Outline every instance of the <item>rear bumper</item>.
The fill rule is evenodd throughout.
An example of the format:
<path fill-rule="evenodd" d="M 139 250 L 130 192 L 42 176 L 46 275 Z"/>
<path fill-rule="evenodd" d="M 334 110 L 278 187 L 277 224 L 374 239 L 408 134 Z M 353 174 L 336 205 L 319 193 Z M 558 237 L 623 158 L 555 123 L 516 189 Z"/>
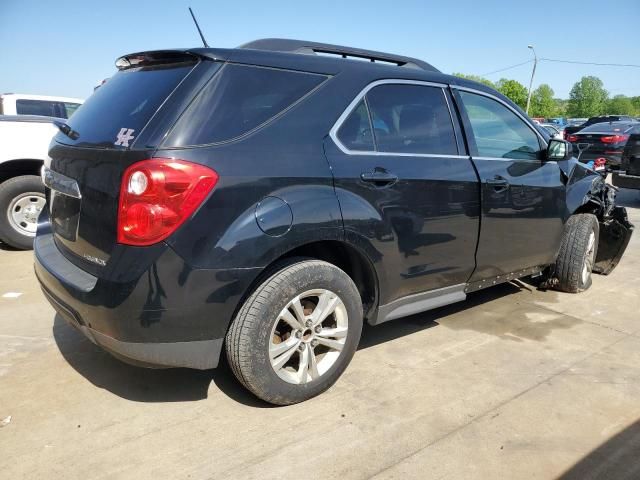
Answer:
<path fill-rule="evenodd" d="M 640 189 L 640 176 L 636 175 L 630 175 L 623 173 L 614 172 L 612 176 L 612 181 L 613 185 L 621 188 L 634 189 Z"/>
<path fill-rule="evenodd" d="M 95 277 L 75 265 L 61 253 L 47 227 L 41 225 L 34 243 L 35 272 L 46 298 L 62 318 L 75 327 L 96 344 L 127 362 L 150 367 L 183 367 L 208 370 L 217 366 L 227 328 L 244 293 L 260 269 L 216 270 L 192 269 L 167 245 L 139 278 L 120 282 L 116 279 L 125 277 L 114 271 L 110 278 Z M 129 265 L 123 264 L 123 270 L 130 270 Z"/>

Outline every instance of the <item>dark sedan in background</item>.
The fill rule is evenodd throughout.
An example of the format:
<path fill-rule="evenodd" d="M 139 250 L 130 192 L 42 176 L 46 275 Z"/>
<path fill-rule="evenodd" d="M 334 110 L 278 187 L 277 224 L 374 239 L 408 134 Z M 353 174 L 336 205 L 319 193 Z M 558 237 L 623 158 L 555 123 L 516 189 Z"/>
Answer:
<path fill-rule="evenodd" d="M 631 135 L 640 133 L 640 122 L 632 121 L 617 121 L 619 122 L 598 123 L 588 126 L 575 133 L 566 136 L 566 140 L 572 143 L 575 151 L 581 152 L 580 157 L 580 161 L 584 163 L 595 161 L 600 158 L 605 158 L 608 169 L 619 169 L 621 162 L 623 151 Z"/>
<path fill-rule="evenodd" d="M 578 124 L 571 122 L 565 127 L 564 132 L 565 140 L 570 135 L 582 130 L 587 127 L 595 124 L 602 123 L 625 121 L 637 121 L 632 117 L 624 115 L 600 115 L 602 116 L 590 117 L 586 122 Z"/>

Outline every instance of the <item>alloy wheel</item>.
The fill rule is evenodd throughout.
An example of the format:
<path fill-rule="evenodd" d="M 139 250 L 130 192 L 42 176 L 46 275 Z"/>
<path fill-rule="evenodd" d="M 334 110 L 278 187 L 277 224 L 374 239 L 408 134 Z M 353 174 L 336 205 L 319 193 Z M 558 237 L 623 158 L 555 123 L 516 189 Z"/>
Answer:
<path fill-rule="evenodd" d="M 321 377 L 333 366 L 340 356 L 344 347 L 348 333 L 348 314 L 344 304 L 338 295 L 328 289 L 316 289 L 307 291 L 295 297 L 282 309 L 273 326 L 269 344 L 269 357 L 272 368 L 281 379 L 292 384 L 305 384 Z"/>

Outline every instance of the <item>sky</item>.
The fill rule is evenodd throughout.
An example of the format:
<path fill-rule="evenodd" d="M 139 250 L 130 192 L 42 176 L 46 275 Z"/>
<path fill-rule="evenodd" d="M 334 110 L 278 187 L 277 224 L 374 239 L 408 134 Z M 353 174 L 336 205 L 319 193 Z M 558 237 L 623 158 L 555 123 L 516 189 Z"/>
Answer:
<path fill-rule="evenodd" d="M 421 58 L 446 73 L 459 72 L 481 75 L 532 59 L 533 55 L 526 45 L 533 44 L 538 57 L 600 63 L 640 64 L 640 0 L 570 0 L 533 2 L 516 0 L 395 1 L 323 0 L 319 2 L 263 0 L 225 1 L 198 0 L 142 1 L 105 0 L 0 0 L 0 93 L 20 93 L 88 97 L 95 86 L 115 72 L 114 60 L 122 54 L 147 50 L 202 46 L 187 9 L 193 7 L 209 45 L 217 47 L 234 47 L 258 38 L 275 37 L 304 39 L 389 52 Z M 567 98 L 573 84 L 585 75 L 597 75 L 611 94 L 640 95 L 640 68 L 596 66 L 542 62 L 538 64 L 533 88 L 544 82 L 552 86 L 556 97 Z M 503 77 L 516 79 L 528 87 L 532 64 L 485 76 L 494 82 Z"/>

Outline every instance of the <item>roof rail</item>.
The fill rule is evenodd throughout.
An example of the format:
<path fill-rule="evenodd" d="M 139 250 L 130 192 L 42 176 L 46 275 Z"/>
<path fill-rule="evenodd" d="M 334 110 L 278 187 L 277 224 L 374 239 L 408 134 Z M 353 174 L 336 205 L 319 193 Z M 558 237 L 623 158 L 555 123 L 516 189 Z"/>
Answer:
<path fill-rule="evenodd" d="M 300 40 L 273 38 L 266 38 L 253 41 L 240 46 L 240 48 L 308 54 L 326 54 L 340 56 L 343 58 L 355 58 L 368 60 L 373 63 L 378 62 L 388 63 L 403 67 L 414 68 L 435 72 L 440 72 L 436 68 L 426 62 L 418 59 L 392 54 L 350 47 Z"/>

